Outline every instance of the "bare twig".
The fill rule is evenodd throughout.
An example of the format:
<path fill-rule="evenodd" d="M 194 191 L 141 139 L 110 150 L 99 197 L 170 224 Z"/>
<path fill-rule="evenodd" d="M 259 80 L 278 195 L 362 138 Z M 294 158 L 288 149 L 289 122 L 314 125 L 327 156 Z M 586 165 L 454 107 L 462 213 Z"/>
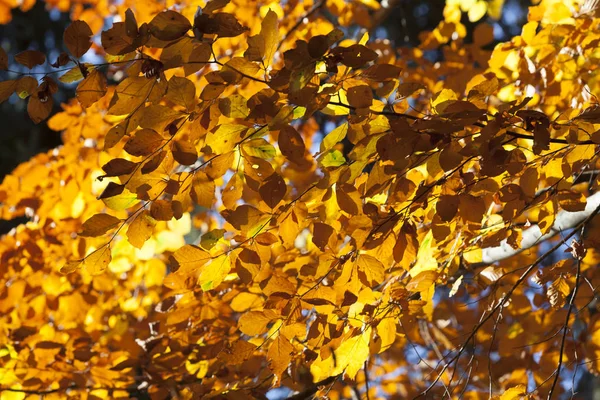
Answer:
<path fill-rule="evenodd" d="M 568 234 L 549 250 L 535 260 L 523 273 L 498 303 L 492 309 L 473 329 L 461 346 L 457 354 L 450 359 L 443 367 L 436 377 L 426 389 L 414 398 L 426 397 L 429 392 L 439 381 L 448 368 L 457 360 L 459 359 L 467 347 L 467 345 L 475 336 L 479 330 L 495 313 L 506 305 L 514 292 L 529 276 L 534 269 L 538 266 L 551 254 L 557 250 L 572 237 L 583 227 L 585 227 L 600 211 L 600 204 L 585 219 L 578 224 L 577 228 L 572 231 Z"/>
<path fill-rule="evenodd" d="M 551 399 L 558 381 L 563 363 L 563 361 L 565 346 L 567 333 L 569 329 L 569 321 L 573 308 L 575 299 L 577 295 L 581 276 L 581 259 L 578 259 L 577 266 L 576 279 L 574 289 L 568 304 L 568 309 L 563 328 L 563 334 L 562 336 L 559 354 L 559 359 L 556 371 L 555 370 L 554 379 L 552 385 L 548 394 L 548 399 Z"/>

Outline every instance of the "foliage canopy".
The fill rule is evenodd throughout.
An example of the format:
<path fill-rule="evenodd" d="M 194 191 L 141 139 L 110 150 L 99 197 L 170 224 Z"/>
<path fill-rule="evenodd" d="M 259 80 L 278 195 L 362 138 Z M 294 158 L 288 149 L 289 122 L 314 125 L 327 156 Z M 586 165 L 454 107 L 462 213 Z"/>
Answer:
<path fill-rule="evenodd" d="M 29 215 L 31 220 L 2 238 L 0 249 L 0 387 L 2 399 L 45 398 L 261 398 L 280 385 L 294 392 L 293 398 L 362 396 L 366 398 L 489 398 L 550 397 L 564 391 L 560 381 L 579 368 L 598 373 L 600 344 L 595 288 L 600 282 L 596 186 L 600 138 L 599 19 L 581 11 L 579 2 L 544 0 L 531 8 L 521 35 L 490 50 L 494 29 L 483 21 L 476 25 L 468 41 L 464 18 L 473 23 L 498 16 L 503 2 L 448 0 L 439 27 L 422 35 L 419 48 L 394 48 L 389 40 L 371 40 L 372 15 L 382 12 L 380 3 L 368 0 L 291 1 L 279 3 L 213 0 L 199 6 L 194 2 L 124 2 L 116 6 L 72 7 L 73 22 L 64 32 L 65 51 L 55 61 L 34 50 L 24 50 L 10 59 L 35 73 L 8 72 L 0 85 L 0 102 L 15 94 L 26 101 L 30 119 L 62 132 L 64 145 L 19 166 L 0 186 L 1 218 Z M 54 96 L 61 84 L 77 84 L 76 96 L 51 117 Z M 35 67 L 50 64 L 55 70 L 37 76 Z M 0 69 L 9 69 L 9 57 L 1 50 Z M 114 15 L 113 26 L 103 31 L 103 19 Z M 565 242 L 569 257 L 556 256 Z M 47 3 L 68 10 L 70 3 Z"/>

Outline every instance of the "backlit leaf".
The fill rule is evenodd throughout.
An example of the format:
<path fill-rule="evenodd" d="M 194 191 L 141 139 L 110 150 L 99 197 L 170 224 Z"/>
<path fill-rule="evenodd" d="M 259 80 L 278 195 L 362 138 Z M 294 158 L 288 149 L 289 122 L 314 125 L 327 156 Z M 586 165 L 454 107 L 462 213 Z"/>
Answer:
<path fill-rule="evenodd" d="M 143 210 L 129 225 L 126 235 L 130 244 L 139 249 L 141 249 L 144 244 L 152 235 L 154 228 L 156 224 L 156 220 L 152 218 L 147 210 Z"/>
<path fill-rule="evenodd" d="M 128 153 L 135 156 L 141 156 L 148 155 L 155 151 L 164 141 L 163 137 L 155 131 L 151 129 L 143 129 L 136 132 L 127 142 L 124 147 L 124 150 Z"/>
<path fill-rule="evenodd" d="M 23 65 L 30 69 L 38 65 L 42 65 L 45 63 L 46 59 L 45 55 L 39 51 L 33 50 L 26 50 L 15 55 L 14 60 L 19 63 Z"/>
<path fill-rule="evenodd" d="M 80 236 L 89 237 L 96 237 L 102 235 L 108 231 L 118 226 L 121 222 L 121 220 L 111 215 L 107 214 L 95 214 L 87 220 L 84 223 L 82 227 L 84 229 L 79 234 Z"/>
<path fill-rule="evenodd" d="M 177 39 L 183 36 L 187 31 L 191 29 L 191 24 L 187 18 L 176 12 L 171 10 L 167 10 L 156 15 L 149 24 L 150 33 L 157 38 L 161 40 L 168 41 Z"/>
<path fill-rule="evenodd" d="M 63 40 L 69 51 L 74 57 L 78 58 L 83 56 L 88 51 L 91 46 L 91 37 L 93 33 L 88 24 L 84 21 L 79 20 L 71 23 L 66 29 L 64 33 Z"/>
<path fill-rule="evenodd" d="M 106 78 L 100 71 L 94 69 L 89 74 L 78 86 L 76 92 L 77 98 L 83 107 L 89 107 L 103 97 L 107 93 Z"/>

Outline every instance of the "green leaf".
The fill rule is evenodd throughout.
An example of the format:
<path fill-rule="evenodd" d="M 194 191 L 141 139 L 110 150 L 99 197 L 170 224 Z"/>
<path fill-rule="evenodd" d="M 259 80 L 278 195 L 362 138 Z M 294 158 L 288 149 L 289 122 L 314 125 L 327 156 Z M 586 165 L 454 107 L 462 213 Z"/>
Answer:
<path fill-rule="evenodd" d="M 256 157 L 263 159 L 270 159 L 274 158 L 276 154 L 276 150 L 273 145 L 272 145 L 263 138 L 258 138 L 244 143 L 243 148 L 244 152 L 251 156 Z"/>
<path fill-rule="evenodd" d="M 346 163 L 346 159 L 345 158 L 341 152 L 337 150 L 332 150 L 325 154 L 323 158 L 321 160 L 321 165 L 324 167 L 337 167 L 342 165 Z"/>

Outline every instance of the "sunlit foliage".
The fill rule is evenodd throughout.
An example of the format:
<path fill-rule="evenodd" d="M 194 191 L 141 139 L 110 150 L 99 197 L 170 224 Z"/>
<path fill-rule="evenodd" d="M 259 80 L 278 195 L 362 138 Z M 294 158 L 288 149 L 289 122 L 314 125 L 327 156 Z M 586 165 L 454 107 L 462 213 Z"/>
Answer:
<path fill-rule="evenodd" d="M 600 282 L 596 216 L 600 112 L 597 105 L 600 21 L 576 2 L 542 1 L 531 8 L 521 35 L 493 47 L 494 35 L 484 16 L 499 19 L 503 1 L 448 1 L 441 22 L 432 32 L 423 32 L 419 48 L 394 48 L 389 40 L 371 40 L 371 16 L 382 8 L 378 1 L 248 2 L 244 0 L 168 3 L 126 1 L 113 6 L 100 1 L 85 9 L 79 4 L 48 1 L 48 6 L 71 11 L 73 20 L 64 33 L 65 52 L 53 61 L 34 49 L 0 57 L 2 71 L 15 63 L 30 69 L 50 63 L 54 71 L 40 75 L 3 71 L 0 102 L 15 94 L 25 101 L 30 118 L 62 133 L 64 145 L 21 165 L 0 184 L 0 218 L 26 215 L 31 219 L 0 240 L 0 395 L 2 399 L 47 398 L 263 398 L 275 389 L 294 398 L 417 398 L 517 399 L 556 396 L 578 368 L 598 373 L 600 344 L 595 288 Z M 53 95 L 65 84 L 77 82 L 76 96 L 52 116 Z M 557 237 L 531 241 L 532 230 Z M 476 27 L 468 36 L 465 18 Z M 108 16 L 113 26 L 101 30 Z"/>

